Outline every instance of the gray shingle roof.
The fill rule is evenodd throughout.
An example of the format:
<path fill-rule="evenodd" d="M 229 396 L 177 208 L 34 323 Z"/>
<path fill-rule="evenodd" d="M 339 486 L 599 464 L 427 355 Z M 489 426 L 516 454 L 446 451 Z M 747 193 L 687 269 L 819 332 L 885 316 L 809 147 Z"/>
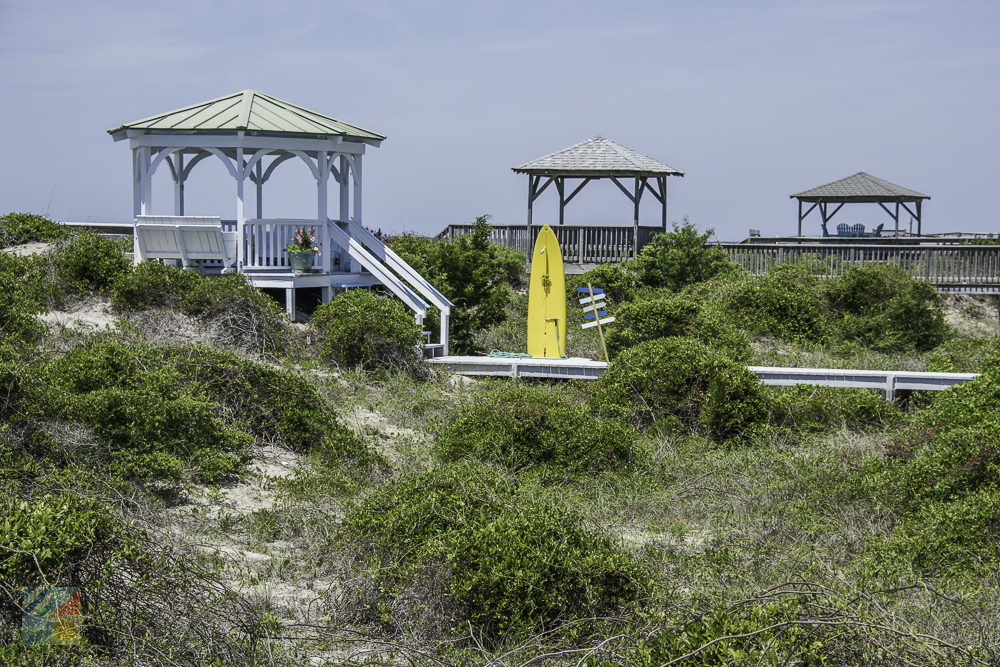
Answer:
<path fill-rule="evenodd" d="M 929 196 L 873 176 L 864 172 L 859 172 L 845 178 L 798 193 L 789 196 L 805 201 L 854 202 L 879 202 L 914 201 L 920 199 L 930 199 Z"/>
<path fill-rule="evenodd" d="M 683 172 L 604 137 L 596 136 L 577 144 L 512 168 L 514 172 L 522 173 L 596 176 L 603 175 L 642 175 L 663 174 L 683 176 Z"/>
<path fill-rule="evenodd" d="M 158 131 L 235 133 L 240 130 L 273 134 L 315 135 L 352 137 L 379 141 L 384 140 L 384 136 L 332 118 L 251 89 L 247 89 L 222 97 L 124 124 L 108 132 L 113 133 L 128 129 Z"/>

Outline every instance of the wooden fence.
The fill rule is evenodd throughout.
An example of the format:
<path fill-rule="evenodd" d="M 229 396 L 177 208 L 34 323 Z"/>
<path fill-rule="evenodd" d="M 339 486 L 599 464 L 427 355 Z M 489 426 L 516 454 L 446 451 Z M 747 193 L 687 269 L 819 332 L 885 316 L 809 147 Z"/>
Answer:
<path fill-rule="evenodd" d="M 786 245 L 735 243 L 718 244 L 725 249 L 733 261 L 752 274 L 761 275 L 782 264 L 799 262 L 808 264 L 814 272 L 831 277 L 842 275 L 850 267 L 874 263 L 898 266 L 914 278 L 926 280 L 939 286 L 956 285 L 1000 285 L 1000 246 L 968 245 L 846 245 L 842 244 L 834 245 L 819 243 Z"/>
<path fill-rule="evenodd" d="M 559 242 L 565 263 L 611 263 L 624 261 L 633 258 L 635 228 L 630 226 L 602 226 L 562 225 L 552 227 Z M 529 255 L 541 226 L 533 226 L 530 241 L 526 225 L 493 225 L 489 240 Z M 472 232 L 476 226 L 469 224 L 452 224 L 439 234 L 436 238 L 455 238 Z M 651 240 L 654 234 L 662 232 L 661 227 L 638 227 L 638 246 L 640 250 Z"/>
<path fill-rule="evenodd" d="M 803 262 L 810 264 L 813 271 L 831 277 L 842 275 L 849 267 L 873 263 L 897 265 L 914 278 L 926 280 L 945 290 L 1000 293 L 1000 245 L 964 245 L 955 241 L 929 244 L 910 239 L 904 243 L 894 243 L 888 239 L 848 242 L 838 238 L 836 243 L 819 242 L 765 243 L 717 243 L 729 254 L 729 258 L 751 274 L 762 275 L 780 264 Z M 553 227 L 567 263 L 612 263 L 633 258 L 634 227 L 565 225 Z M 498 225 L 492 227 L 489 240 L 528 254 L 541 227 L 533 227 L 530 242 L 525 225 Z M 451 225 L 439 234 L 437 238 L 456 238 L 472 231 L 475 225 Z M 662 229 L 658 227 L 639 227 L 638 246 L 640 250 Z"/>

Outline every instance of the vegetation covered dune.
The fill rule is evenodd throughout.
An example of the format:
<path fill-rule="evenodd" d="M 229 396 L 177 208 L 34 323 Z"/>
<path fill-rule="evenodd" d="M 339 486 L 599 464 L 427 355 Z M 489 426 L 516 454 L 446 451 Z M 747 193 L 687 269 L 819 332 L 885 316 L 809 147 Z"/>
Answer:
<path fill-rule="evenodd" d="M 931 287 L 887 266 L 853 268 L 832 281 L 819 261 L 782 267 L 761 278 L 742 274 L 687 223 L 659 237 L 633 263 L 603 266 L 576 281 L 605 287 L 618 321 L 608 329 L 613 367 L 592 384 L 462 380 L 427 368 L 417 351 L 421 333 L 400 303 L 356 289 L 317 309 L 308 327 L 287 323 L 277 306 L 238 276 L 204 277 L 153 263 L 132 267 L 119 243 L 89 234 L 71 235 L 41 217 L 10 213 L 0 223 L 0 413 L 0 661 L 6 664 L 787 664 L 996 664 L 1000 659 L 1000 345 L 996 297 L 943 300 Z M 523 349 L 522 258 L 488 243 L 483 230 L 449 243 L 404 236 L 393 241 L 397 250 L 456 302 L 455 350 Z M 945 392 L 900 397 L 894 405 L 865 390 L 763 387 L 746 364 L 928 369 L 980 372 L 981 378 Z M 83 617 L 77 644 L 29 647 L 20 641 L 22 591 L 38 585 L 80 587 Z M 591 330 L 570 336 L 571 353 L 596 354 L 596 341 Z M 82 313 L 103 312 L 111 326 L 90 326 Z"/>

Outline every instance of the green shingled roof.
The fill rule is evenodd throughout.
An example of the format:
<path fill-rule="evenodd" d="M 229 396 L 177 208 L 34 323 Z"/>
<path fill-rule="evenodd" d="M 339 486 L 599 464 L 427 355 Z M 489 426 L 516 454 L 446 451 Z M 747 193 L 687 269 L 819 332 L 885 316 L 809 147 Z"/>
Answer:
<path fill-rule="evenodd" d="M 222 97 L 124 124 L 108 132 L 113 133 L 131 129 L 159 132 L 194 132 L 227 134 L 242 131 L 278 134 L 338 136 L 382 141 L 385 136 L 329 117 L 254 90 L 248 89 Z"/>

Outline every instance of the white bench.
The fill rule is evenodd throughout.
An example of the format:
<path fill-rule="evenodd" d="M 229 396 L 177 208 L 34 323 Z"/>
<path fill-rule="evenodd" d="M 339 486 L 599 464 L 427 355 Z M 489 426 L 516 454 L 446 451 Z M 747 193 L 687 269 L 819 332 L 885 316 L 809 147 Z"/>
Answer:
<path fill-rule="evenodd" d="M 237 238 L 237 232 L 223 232 L 220 218 L 185 216 L 137 216 L 135 226 L 135 263 L 154 259 L 179 260 L 183 268 L 189 268 L 193 262 L 220 261 L 223 273 L 235 270 Z"/>

